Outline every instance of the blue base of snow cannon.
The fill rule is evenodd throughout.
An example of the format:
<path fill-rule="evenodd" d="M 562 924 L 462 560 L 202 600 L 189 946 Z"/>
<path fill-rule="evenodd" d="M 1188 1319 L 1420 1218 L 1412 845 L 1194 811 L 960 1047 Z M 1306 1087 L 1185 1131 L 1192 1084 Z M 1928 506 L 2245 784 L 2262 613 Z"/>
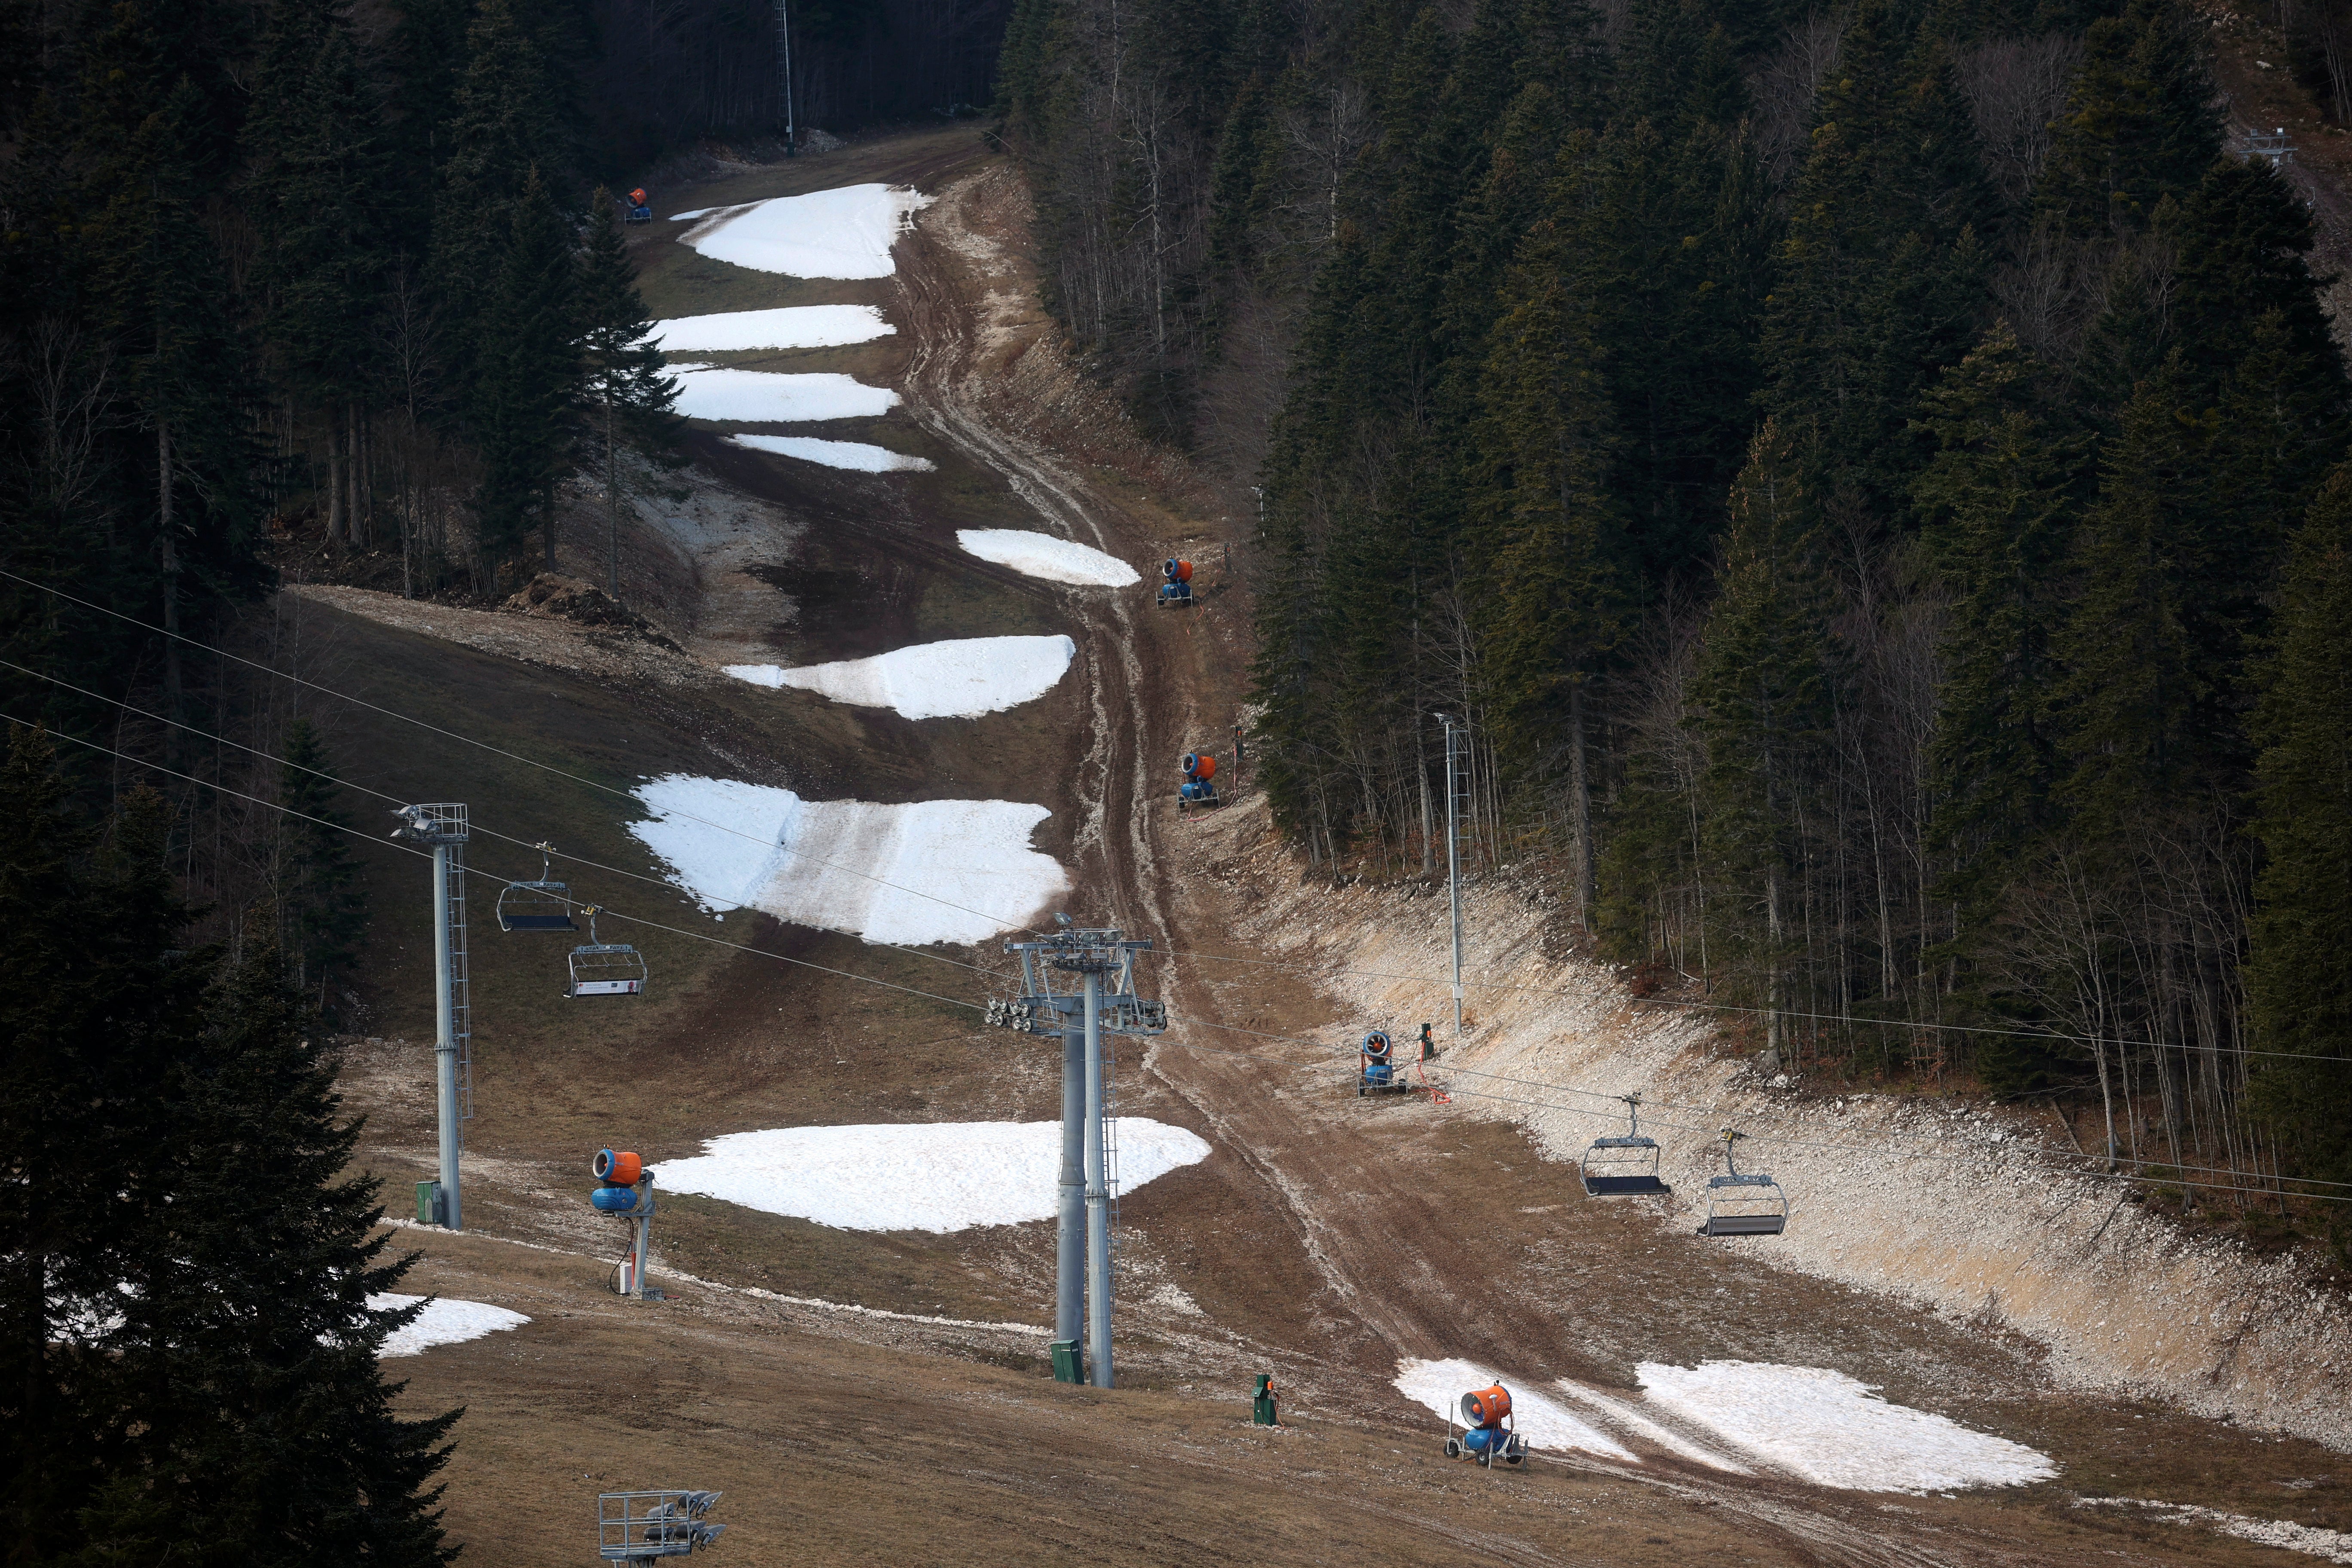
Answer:
<path fill-rule="evenodd" d="M 600 1211 L 610 1213 L 631 1213 L 637 1207 L 638 1193 L 635 1187 L 600 1186 L 592 1193 L 592 1204 Z"/>
<path fill-rule="evenodd" d="M 1190 583 L 1171 583 L 1162 584 L 1158 593 L 1159 601 L 1163 606 L 1190 605 L 1192 597 L 1192 589 Z"/>
<path fill-rule="evenodd" d="M 1386 1088 L 1393 1081 L 1394 1068 L 1388 1063 L 1376 1063 L 1365 1067 L 1363 1070 L 1363 1082 L 1368 1088 Z"/>

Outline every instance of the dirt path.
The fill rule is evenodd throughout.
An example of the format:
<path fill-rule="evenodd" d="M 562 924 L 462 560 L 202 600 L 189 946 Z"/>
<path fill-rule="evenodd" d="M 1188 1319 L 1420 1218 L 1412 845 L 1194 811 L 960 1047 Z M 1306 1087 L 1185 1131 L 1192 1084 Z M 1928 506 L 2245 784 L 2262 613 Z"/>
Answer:
<path fill-rule="evenodd" d="M 1475 1169 L 1426 1145 L 1460 1137 L 1402 1107 L 1336 1098 L 1328 1074 L 1297 1088 L 1297 1050 L 1244 1056 L 1203 1028 L 1180 1029 L 1177 1037 L 1218 1049 L 1156 1048 L 1149 1069 L 1192 1107 L 1278 1203 L 1323 1288 L 1318 1346 L 1354 1375 L 1351 1405 L 1396 1415 L 1402 1402 L 1384 1386 L 1400 1359 L 1465 1356 L 1532 1374 L 1621 1384 L 1623 1373 L 1584 1354 L 1572 1321 L 1543 1305 L 1544 1292 L 1498 1240 L 1530 1177 Z M 1202 851 L 1202 827 L 1167 810 L 1169 768 L 1153 765 L 1202 731 L 1205 707 L 1230 710 L 1237 695 L 1185 616 L 1135 613 L 1148 589 L 1108 597 L 1070 595 L 1093 731 L 1077 784 L 1085 818 L 1076 837 L 1080 903 L 1099 899 L 1110 918 L 1181 951 L 1214 941 L 1213 899 L 1181 897 L 1171 868 Z M 1000 416 L 1018 353 L 1000 320 L 1009 313 L 1004 228 L 1022 210 L 1010 171 L 993 164 L 950 181 L 898 255 L 914 348 L 904 392 L 918 418 L 974 460 L 998 471 L 1050 530 L 1129 560 L 1153 552 L 1152 525 L 1090 474 Z M 1998 1560 L 1999 1555 L 1908 1542 L 1805 1489 L 1767 1479 L 1736 1483 L 1651 1443 L 1637 1467 L 1565 1458 L 1575 1468 L 1705 1501 L 1799 1552 L 1840 1564 L 1905 1564 Z M 1218 986 L 1192 966 L 1163 965 L 1177 1017 L 1217 1019 L 1247 997 L 1244 986 Z M 1284 1010 L 1291 1026 L 1320 1022 L 1311 1004 Z"/>

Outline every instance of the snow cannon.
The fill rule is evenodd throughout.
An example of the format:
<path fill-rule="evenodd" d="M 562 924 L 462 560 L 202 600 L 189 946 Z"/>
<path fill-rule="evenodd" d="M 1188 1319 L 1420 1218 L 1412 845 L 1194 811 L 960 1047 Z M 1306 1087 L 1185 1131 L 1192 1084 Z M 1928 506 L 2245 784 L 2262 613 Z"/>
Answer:
<path fill-rule="evenodd" d="M 1402 1092 L 1409 1088 L 1408 1082 L 1397 1069 L 1391 1039 L 1384 1030 L 1375 1029 L 1366 1034 L 1360 1044 L 1360 1072 L 1356 1090 L 1359 1097 Z"/>
<path fill-rule="evenodd" d="M 1175 607 L 1189 606 L 1192 601 L 1192 579 L 1193 569 L 1190 561 L 1170 558 L 1163 563 L 1163 582 L 1157 595 L 1159 607 Z"/>
<path fill-rule="evenodd" d="M 1525 1438 L 1516 1432 L 1510 1394 L 1499 1384 L 1464 1394 L 1459 1403 L 1462 1431 L 1456 1435 L 1454 1421 L 1449 1415 L 1444 1452 L 1449 1458 L 1474 1457 L 1481 1466 L 1491 1467 L 1496 1458 L 1514 1467 L 1523 1462 L 1528 1450 Z"/>
<path fill-rule="evenodd" d="M 617 1214 L 635 1213 L 641 1196 L 636 1187 L 645 1172 L 641 1156 L 635 1152 L 604 1149 L 596 1153 L 591 1167 L 600 1184 L 592 1194 L 592 1204 L 601 1212 Z"/>
<path fill-rule="evenodd" d="M 1216 759 L 1212 753 L 1186 752 L 1181 760 L 1183 780 L 1179 795 L 1180 812 L 1193 804 L 1212 808 L 1222 804 L 1213 782 L 1217 768 Z"/>
<path fill-rule="evenodd" d="M 628 193 L 628 214 L 625 221 L 632 224 L 651 222 L 652 216 L 647 192 L 641 187 L 634 189 Z"/>

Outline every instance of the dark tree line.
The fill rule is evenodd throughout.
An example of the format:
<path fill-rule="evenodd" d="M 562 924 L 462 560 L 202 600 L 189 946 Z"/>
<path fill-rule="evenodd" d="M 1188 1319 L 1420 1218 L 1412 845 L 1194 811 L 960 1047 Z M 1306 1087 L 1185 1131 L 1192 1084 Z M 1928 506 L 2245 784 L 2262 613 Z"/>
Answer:
<path fill-rule="evenodd" d="M 1458 14 L 1390 1 L 1189 5 L 1022 0 L 1008 32 L 999 108 L 1035 183 L 1050 301 L 1098 368 L 1159 430 L 1265 492 L 1257 724 L 1276 820 L 1315 861 L 1425 873 L 1443 803 L 1435 710 L 1467 715 L 1477 737 L 1468 785 L 1485 860 L 1548 857 L 1599 949 L 1663 984 L 1755 1010 L 1757 1047 L 1780 1063 L 1848 1073 L 1967 1073 L 2004 1094 L 2057 1093 L 2093 1111 L 2098 1152 L 2178 1167 L 2352 1179 L 2352 986 L 2340 915 L 2352 874 L 2352 721 L 2341 711 L 2347 383 L 2306 258 L 2311 220 L 2266 163 L 2229 156 L 2196 23 L 2168 0 L 1864 0 L 1848 8 L 1669 0 L 1484 0 Z"/>
<path fill-rule="evenodd" d="M 27 978 L 0 999 L 9 1088 L 0 1100 L 7 1180 L 0 1185 L 0 1413 L 12 1485 L 0 1511 L 12 1563 L 148 1565 L 228 1560 L 295 1568 L 332 1561 L 428 1568 L 449 1560 L 435 1505 L 455 1413 L 415 1419 L 396 1415 L 376 1357 L 385 1336 L 419 1310 L 370 1304 L 398 1281 L 409 1260 L 387 1255 L 375 1182 L 346 1175 L 358 1129 L 339 1113 L 333 1059 L 263 920 L 234 952 L 196 941 L 172 868 L 172 808 L 153 791 L 133 790 L 101 829 L 76 806 L 44 736 L 15 725 L 0 782 L 0 912 Z"/>

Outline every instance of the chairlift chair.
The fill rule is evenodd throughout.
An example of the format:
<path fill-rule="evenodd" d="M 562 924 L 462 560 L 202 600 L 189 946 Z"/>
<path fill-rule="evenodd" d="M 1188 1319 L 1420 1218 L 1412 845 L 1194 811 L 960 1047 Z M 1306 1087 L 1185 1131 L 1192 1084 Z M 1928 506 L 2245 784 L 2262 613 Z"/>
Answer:
<path fill-rule="evenodd" d="M 1584 1191 L 1591 1196 L 1669 1194 L 1672 1188 L 1659 1177 L 1660 1149 L 1655 1141 L 1638 1132 L 1638 1108 L 1642 1098 L 1638 1092 L 1617 1097 L 1629 1107 L 1629 1131 L 1626 1135 L 1599 1137 L 1589 1146 L 1580 1164 Z"/>
<path fill-rule="evenodd" d="M 1746 1236 L 1778 1236 L 1784 1232 L 1789 1212 L 1785 1194 L 1770 1174 L 1738 1173 L 1732 1146 L 1747 1135 L 1727 1128 L 1722 1133 L 1729 1173 L 1708 1178 L 1708 1215 L 1697 1233 L 1708 1237 Z"/>
<path fill-rule="evenodd" d="M 572 931 L 578 929 L 572 917 L 572 902 L 567 883 L 552 879 L 549 858 L 552 846 L 543 843 L 534 846 L 542 851 L 542 876 L 540 879 L 511 882 L 501 890 L 495 907 L 501 931 Z"/>
<path fill-rule="evenodd" d="M 572 949 L 569 958 L 570 984 L 566 993 L 569 997 L 639 994 L 643 993 L 648 971 L 644 957 L 630 944 L 602 944 L 596 941 L 595 918 L 600 911 L 596 906 L 588 906 L 584 911 L 589 917 L 591 943 Z"/>

